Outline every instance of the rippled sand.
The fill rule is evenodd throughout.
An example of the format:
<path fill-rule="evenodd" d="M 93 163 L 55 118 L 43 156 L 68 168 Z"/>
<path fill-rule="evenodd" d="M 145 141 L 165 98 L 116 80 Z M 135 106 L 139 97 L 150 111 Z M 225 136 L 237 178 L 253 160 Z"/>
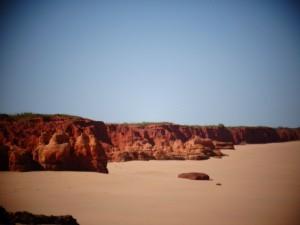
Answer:
<path fill-rule="evenodd" d="M 26 210 L 34 213 L 53 214 L 71 214 L 83 225 L 97 225 L 101 224 L 114 225 L 141 225 L 145 224 L 168 225 L 261 225 L 299 225 L 300 216 L 300 141 L 286 143 L 236 146 L 236 150 L 223 150 L 229 156 L 222 159 L 213 159 L 202 161 L 137 161 L 122 163 L 109 163 L 109 175 L 96 173 L 82 172 L 28 172 L 24 173 L 12 172 L 0 172 L 0 204 L 6 207 L 9 211 Z M 208 173 L 212 179 L 211 181 L 194 181 L 176 178 L 178 173 L 196 171 Z M 222 183 L 221 187 L 215 184 Z"/>

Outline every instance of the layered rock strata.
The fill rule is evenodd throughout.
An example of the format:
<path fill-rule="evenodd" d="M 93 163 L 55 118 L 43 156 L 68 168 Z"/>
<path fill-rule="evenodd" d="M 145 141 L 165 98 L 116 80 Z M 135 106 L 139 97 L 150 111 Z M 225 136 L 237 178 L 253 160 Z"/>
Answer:
<path fill-rule="evenodd" d="M 18 171 L 41 170 L 69 170 L 92 171 L 107 173 L 107 161 L 149 160 L 202 160 L 211 157 L 223 157 L 222 149 L 234 149 L 234 145 L 249 143 L 263 143 L 288 141 L 300 139 L 300 128 L 241 127 L 209 126 L 189 126 L 166 123 L 134 124 L 105 124 L 101 122 L 72 116 L 48 115 L 12 116 L 0 115 L 0 170 L 14 170 Z"/>

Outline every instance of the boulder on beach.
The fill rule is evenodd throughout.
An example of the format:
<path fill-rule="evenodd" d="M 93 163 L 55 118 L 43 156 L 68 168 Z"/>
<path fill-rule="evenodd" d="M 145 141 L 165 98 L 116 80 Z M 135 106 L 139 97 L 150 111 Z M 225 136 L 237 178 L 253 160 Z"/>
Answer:
<path fill-rule="evenodd" d="M 178 178 L 181 178 L 195 180 L 208 180 L 210 179 L 209 175 L 205 174 L 206 173 L 196 172 L 190 172 L 186 173 L 182 173 L 178 175 Z"/>

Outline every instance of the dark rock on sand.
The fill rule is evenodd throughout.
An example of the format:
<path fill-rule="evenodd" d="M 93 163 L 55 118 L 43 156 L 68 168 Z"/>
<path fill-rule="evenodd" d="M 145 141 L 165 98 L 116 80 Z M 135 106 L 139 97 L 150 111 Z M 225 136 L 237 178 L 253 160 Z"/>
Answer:
<path fill-rule="evenodd" d="M 42 224 L 55 225 L 79 225 L 76 220 L 76 219 L 69 215 L 61 216 L 56 216 L 50 215 L 52 216 L 40 215 L 35 215 L 31 213 L 27 212 L 17 212 L 13 213 L 7 212 L 4 208 L 0 206 L 0 224 L 3 225 L 10 225 L 23 224 L 38 225 Z"/>
<path fill-rule="evenodd" d="M 208 180 L 210 179 L 209 175 L 205 174 L 206 173 L 194 172 L 191 172 L 187 173 L 182 173 L 178 175 L 178 178 L 182 178 L 194 180 Z"/>

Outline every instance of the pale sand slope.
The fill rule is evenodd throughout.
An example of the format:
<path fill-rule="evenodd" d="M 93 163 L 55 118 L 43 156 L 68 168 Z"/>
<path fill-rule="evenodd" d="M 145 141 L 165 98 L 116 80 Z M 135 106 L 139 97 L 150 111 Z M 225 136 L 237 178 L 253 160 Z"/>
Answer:
<path fill-rule="evenodd" d="M 101 224 L 112 225 L 141 225 L 146 224 L 171 225 L 213 225 L 270 225 L 293 225 L 300 224 L 300 141 L 274 144 L 236 146 L 236 151 L 228 150 L 223 152 L 230 154 L 222 159 L 212 159 L 204 161 L 138 161 L 122 163 L 109 163 L 110 175 L 96 173 L 80 172 L 29 172 L 25 173 L 7 172 L 0 173 L 0 204 L 12 211 L 21 210 L 27 210 L 34 213 L 55 214 L 72 214 L 82 225 L 97 225 Z M 208 173 L 214 181 L 194 181 L 176 178 L 179 172 L 199 171 Z M 217 186 L 216 182 L 221 182 L 223 186 Z"/>

